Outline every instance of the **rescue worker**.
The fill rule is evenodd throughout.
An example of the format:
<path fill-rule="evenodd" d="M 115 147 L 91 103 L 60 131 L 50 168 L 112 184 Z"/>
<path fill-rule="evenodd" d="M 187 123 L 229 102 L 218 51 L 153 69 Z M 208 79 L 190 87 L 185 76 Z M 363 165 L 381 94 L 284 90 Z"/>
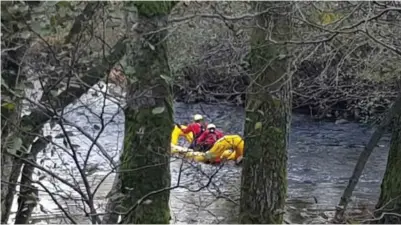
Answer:
<path fill-rule="evenodd" d="M 202 133 L 202 134 L 196 141 L 199 146 L 201 151 L 205 152 L 209 150 L 214 144 L 217 140 L 223 137 L 224 135 L 221 131 L 217 130 L 215 125 L 213 124 L 209 124 L 206 131 Z"/>
<path fill-rule="evenodd" d="M 197 140 L 205 130 L 206 125 L 208 125 L 203 122 L 203 116 L 199 114 L 195 114 L 193 119 L 194 121 L 194 122 L 188 125 L 186 129 L 181 129 L 181 126 L 178 124 L 176 124 L 182 131 L 185 135 L 186 134 L 192 131 L 194 138 L 192 142 L 189 147 L 189 148 L 193 149 L 196 146 Z"/>

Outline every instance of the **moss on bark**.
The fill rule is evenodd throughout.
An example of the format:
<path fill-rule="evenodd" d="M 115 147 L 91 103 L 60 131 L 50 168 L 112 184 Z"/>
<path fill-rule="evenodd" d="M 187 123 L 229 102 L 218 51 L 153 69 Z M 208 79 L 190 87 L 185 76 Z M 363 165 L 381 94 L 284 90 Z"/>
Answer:
<path fill-rule="evenodd" d="M 375 221 L 375 223 L 382 224 L 401 224 L 401 157 L 401 115 L 398 115 L 394 122 L 391 143 L 388 158 L 387 166 L 381 186 L 381 193 L 376 207 L 378 210 L 375 216 L 378 218 L 383 217 L 379 220 Z M 382 215 L 384 213 L 391 213 L 387 214 Z"/>
<path fill-rule="evenodd" d="M 126 209 L 131 209 L 127 215 L 123 217 L 123 223 L 148 224 L 164 224 L 169 223 L 170 216 L 169 203 L 169 191 L 159 191 L 169 188 L 171 181 L 169 165 L 170 151 L 170 134 L 173 127 L 173 119 L 171 89 L 165 78 L 170 75 L 166 52 L 166 48 L 164 40 L 167 35 L 166 31 L 160 31 L 149 35 L 150 32 L 164 28 L 167 24 L 167 18 L 172 3 L 167 7 L 165 2 L 137 2 L 139 13 L 139 22 L 138 31 L 142 36 L 139 41 L 128 45 L 130 49 L 127 59 L 127 66 L 134 69 L 128 70 L 126 74 L 131 79 L 127 96 L 128 107 L 125 111 L 126 120 L 125 127 L 124 151 L 121 157 L 122 163 L 121 169 L 122 191 L 127 197 L 122 204 Z M 144 200 L 144 196 L 157 192 L 148 197 Z M 135 206 L 141 200 L 139 207 Z"/>
<path fill-rule="evenodd" d="M 168 134 L 171 130 L 172 125 L 171 112 L 167 111 L 161 114 L 153 115 L 151 109 L 141 109 L 136 111 L 132 110 L 126 110 L 126 131 L 124 152 L 122 156 L 122 170 L 131 170 L 131 172 L 126 172 L 122 173 L 122 192 L 128 194 L 129 198 L 125 200 L 124 205 L 128 208 L 133 206 L 142 198 L 151 192 L 170 187 L 170 180 L 169 159 L 168 144 L 170 139 Z M 161 224 L 169 223 L 170 214 L 169 207 L 169 192 L 165 191 L 147 198 L 144 202 L 151 202 L 148 204 L 142 204 L 134 211 L 130 212 L 126 219 L 126 223 L 147 223 L 152 224 L 156 223 Z"/>
<path fill-rule="evenodd" d="M 245 126 L 245 153 L 241 184 L 240 223 L 268 223 L 281 224 L 283 220 L 283 213 L 285 202 L 287 186 L 287 153 L 291 108 L 291 87 L 285 75 L 287 62 L 283 56 L 288 53 L 285 46 L 268 45 L 264 39 L 266 32 L 258 29 L 252 36 L 252 50 L 250 60 L 252 69 L 254 73 L 253 81 L 248 88 L 246 102 L 246 114 L 247 120 Z M 289 20 L 282 18 L 261 16 L 258 21 L 273 20 L 275 27 L 272 34 L 273 38 L 282 40 L 288 37 L 278 35 L 279 32 L 287 31 L 290 26 Z M 260 11 L 271 6 L 272 2 L 256 3 Z"/>
<path fill-rule="evenodd" d="M 12 212 L 12 206 L 16 192 L 16 188 L 21 171 L 22 164 L 21 160 L 8 152 L 9 144 L 6 143 L 17 137 L 22 138 L 25 149 L 30 146 L 32 139 L 30 134 L 23 136 L 20 132 L 21 123 L 20 119 L 22 108 L 21 99 L 15 96 L 13 92 L 18 92 L 19 84 L 25 82 L 26 78 L 26 73 L 21 66 L 25 64 L 20 60 L 26 54 L 27 46 L 27 40 L 22 39 L 18 34 L 23 31 L 17 24 L 30 20 L 30 13 L 23 13 L 20 11 L 22 4 L 18 2 L 1 2 L 1 14 L 2 25 L 1 29 L 2 35 L 2 46 L 11 49 L 2 55 L 2 63 L 1 67 L 2 71 L 2 79 L 1 92 L 2 96 L 1 103 L 2 105 L 0 113 L 2 122 L 1 133 L 1 182 L 1 223 L 6 224 Z M 22 151 L 18 151 L 14 154 L 22 157 L 26 156 Z M 8 102 L 12 104 L 14 108 L 7 108 L 4 104 Z M 13 13 L 8 12 L 10 8 L 14 8 Z M 22 70 L 21 76 L 15 76 Z M 37 132 L 32 130 L 32 133 Z M 12 50 L 15 46 L 15 50 Z"/>

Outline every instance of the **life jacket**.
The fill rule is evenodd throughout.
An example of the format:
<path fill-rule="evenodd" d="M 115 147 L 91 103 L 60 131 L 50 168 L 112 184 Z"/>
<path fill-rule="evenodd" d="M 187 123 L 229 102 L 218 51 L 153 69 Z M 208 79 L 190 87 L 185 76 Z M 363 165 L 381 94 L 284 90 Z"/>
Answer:
<path fill-rule="evenodd" d="M 201 130 L 200 134 L 202 134 L 205 130 L 206 132 L 206 127 L 204 123 L 201 123 Z"/>
<path fill-rule="evenodd" d="M 205 131 L 209 133 L 206 134 L 206 136 L 203 142 L 207 144 L 208 145 L 214 145 L 214 144 L 218 139 L 218 134 L 215 132 L 211 133 L 213 132 Z"/>
<path fill-rule="evenodd" d="M 198 135 L 195 135 L 195 140 L 200 137 L 203 133 L 204 132 L 206 131 L 206 124 L 203 122 L 201 122 L 200 125 L 200 131 Z"/>
<path fill-rule="evenodd" d="M 210 135 L 214 138 L 214 142 L 216 142 L 218 139 L 216 132 L 211 133 L 210 131 L 209 135 Z"/>

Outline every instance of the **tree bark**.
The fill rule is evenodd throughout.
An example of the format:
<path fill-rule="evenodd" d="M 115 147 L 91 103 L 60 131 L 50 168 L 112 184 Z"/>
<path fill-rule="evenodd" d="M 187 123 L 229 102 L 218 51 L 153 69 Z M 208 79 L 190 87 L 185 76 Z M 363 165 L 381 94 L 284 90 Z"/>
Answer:
<path fill-rule="evenodd" d="M 33 164 L 24 164 L 22 171 L 20 190 L 20 194 L 18 200 L 18 208 L 15 221 L 15 224 L 28 224 L 31 215 L 33 211 L 37 204 L 38 190 L 32 183 L 32 176 L 35 168 Z M 49 142 L 44 138 L 40 138 L 33 143 L 30 154 L 28 159 L 32 161 L 35 165 L 37 159 L 37 155 L 46 147 Z"/>
<path fill-rule="evenodd" d="M 353 192 L 357 184 L 365 166 L 370 156 L 377 144 L 380 140 L 384 133 L 386 128 L 389 126 L 395 115 L 401 113 L 401 91 L 396 100 L 391 107 L 388 112 L 384 120 L 380 124 L 372 135 L 368 143 L 363 150 L 360 155 L 354 169 L 353 173 L 345 190 L 344 191 L 339 204 L 336 208 L 335 217 L 334 215 L 333 222 L 336 223 L 342 223 L 344 220 L 344 215 Z"/>
<path fill-rule="evenodd" d="M 384 224 L 401 224 L 401 113 L 399 113 L 394 120 L 391 142 L 386 170 L 384 176 L 381 186 L 381 193 L 378 202 L 376 206 L 377 212 L 375 213 L 375 217 L 380 219 L 374 221 L 371 223 Z"/>
<path fill-rule="evenodd" d="M 2 145 L 1 150 L 1 223 L 6 225 L 11 212 L 11 209 L 15 193 L 15 190 L 19 176 L 19 173 L 15 172 L 15 168 L 19 168 L 21 163 L 18 159 L 11 155 L 7 153 L 7 146 Z M 13 118 L 17 118 L 19 115 L 17 115 L 8 118 L 9 120 Z M 4 116 L 1 120 L 4 121 Z M 2 143 L 5 143 L 2 138 Z M 4 135 L 6 134 L 1 134 Z"/>
<path fill-rule="evenodd" d="M 286 73 L 287 61 L 285 56 L 288 51 L 286 46 L 272 45 L 265 40 L 266 30 L 256 29 L 252 37 L 252 46 L 250 62 L 253 74 L 251 78 L 251 83 L 247 90 L 246 105 L 245 144 L 241 185 L 240 215 L 239 223 L 253 224 L 266 223 L 282 224 L 283 220 L 284 209 L 287 187 L 287 150 L 289 139 L 289 130 L 291 118 L 291 84 Z M 265 20 L 273 23 L 271 38 L 282 40 L 289 39 L 288 34 L 291 27 L 291 20 L 277 15 L 271 15 L 263 14 L 256 19 L 260 26 L 264 28 Z M 255 2 L 257 11 L 261 11 L 278 4 L 283 4 L 283 12 L 289 8 L 288 2 L 279 3 L 275 2 Z"/>
<path fill-rule="evenodd" d="M 19 173 L 14 170 L 22 164 L 18 159 L 11 155 L 7 154 L 9 150 L 7 144 L 10 140 L 19 136 L 18 128 L 20 127 L 21 101 L 18 97 L 14 96 L 14 92 L 18 89 L 20 83 L 25 81 L 26 77 L 24 73 L 19 74 L 20 64 L 20 59 L 27 48 L 25 44 L 23 47 L 12 50 L 2 53 L 1 57 L 2 61 L 1 70 L 2 68 L 1 101 L 2 106 L 1 109 L 1 144 L 1 223 L 6 225 L 9 218 L 15 193 L 16 182 L 18 181 Z M 17 47 L 20 43 L 24 43 L 25 40 L 21 40 L 15 33 L 20 32 L 19 28 L 10 22 L 18 23 L 29 18 L 30 14 L 21 15 L 9 14 L 8 9 L 20 3 L 5 2 L 1 2 L 2 12 L 1 18 L 2 22 L 1 30 L 2 34 L 2 48 L 12 48 Z M 7 102 L 12 102 L 14 108 L 3 107 L 3 103 Z M 14 154 L 22 154 L 19 151 Z"/>
<path fill-rule="evenodd" d="M 126 71 L 126 76 L 131 78 L 127 95 L 127 107 L 125 111 L 125 132 L 124 149 L 121 159 L 121 170 L 130 172 L 121 172 L 122 184 L 121 191 L 127 196 L 122 205 L 129 211 L 122 217 L 122 223 L 168 224 L 170 218 L 169 201 L 170 191 L 160 191 L 170 187 L 171 180 L 169 164 L 170 154 L 170 134 L 173 127 L 173 118 L 171 88 L 164 78 L 170 76 L 165 39 L 168 32 L 164 29 L 167 25 L 167 17 L 175 3 L 171 2 L 136 2 L 139 16 L 138 26 L 136 30 L 141 36 L 139 43 L 132 44 L 128 66 L 136 71 Z M 146 199 L 142 198 L 152 192 L 159 192 Z"/>

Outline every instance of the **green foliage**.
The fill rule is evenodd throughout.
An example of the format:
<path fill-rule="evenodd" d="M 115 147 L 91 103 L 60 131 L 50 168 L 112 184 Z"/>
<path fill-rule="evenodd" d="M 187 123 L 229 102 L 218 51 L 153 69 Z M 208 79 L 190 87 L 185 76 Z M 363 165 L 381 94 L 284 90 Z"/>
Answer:
<path fill-rule="evenodd" d="M 324 25 L 330 24 L 340 19 L 340 16 L 337 14 L 330 12 L 323 12 L 319 15 L 320 19 L 320 23 Z"/>
<path fill-rule="evenodd" d="M 255 127 L 254 125 L 255 130 L 262 129 L 262 122 L 259 122 L 255 123 Z"/>
<path fill-rule="evenodd" d="M 157 107 L 153 109 L 152 108 L 152 113 L 155 114 L 159 114 L 164 112 L 165 108 L 166 107 Z"/>
<path fill-rule="evenodd" d="M 6 103 L 2 103 L 1 107 L 2 105 L 2 108 L 8 109 L 6 110 L 11 110 L 11 111 L 15 109 L 15 104 L 10 102 L 4 102 Z"/>
<path fill-rule="evenodd" d="M 14 136 L 7 140 L 5 144 L 7 151 L 11 154 L 17 154 L 23 147 L 22 139 L 19 137 L 18 136 Z"/>
<path fill-rule="evenodd" d="M 55 5 L 57 9 L 64 8 L 70 8 L 68 9 L 73 10 L 73 6 L 72 6 L 70 1 L 55 1 L 56 4 Z"/>
<path fill-rule="evenodd" d="M 20 32 L 28 31 L 23 29 L 25 28 L 28 21 L 30 21 L 29 6 L 24 2 L 1 2 L 1 9 L 2 31 L 3 36 L 2 39 L 5 42 L 1 44 L 3 46 L 14 39 L 19 38 L 28 38 L 31 36 L 26 33 L 22 34 L 22 36 Z"/>
<path fill-rule="evenodd" d="M 60 1 L 55 4 L 47 4 L 41 7 L 36 8 L 35 15 L 36 18 L 39 22 L 32 24 L 36 32 L 44 36 L 54 34 L 66 34 L 70 29 L 76 17 L 80 14 L 80 10 L 74 6 L 76 4 L 73 2 L 64 1 Z"/>
<path fill-rule="evenodd" d="M 10 2 L 2 3 L 2 15 L 1 15 L 3 23 L 7 29 L 8 33 L 13 36 L 19 36 L 20 38 L 27 39 L 39 36 L 46 36 L 56 34 L 65 34 L 71 27 L 74 20 L 80 13 L 80 9 L 75 2 L 63 1 L 40 2 L 37 6 L 30 5 L 27 2 L 21 1 L 19 2 Z"/>
<path fill-rule="evenodd" d="M 137 1 L 133 3 L 137 8 L 139 14 L 147 17 L 160 16 L 165 16 L 169 14 L 171 10 L 178 2 L 179 1 Z"/>
<path fill-rule="evenodd" d="M 15 110 L 16 106 L 15 100 L 16 98 L 10 92 L 10 88 L 4 80 L 2 76 L 1 79 L 2 93 L 1 100 L 1 106 L 2 114 L 3 116 L 8 115 Z M 4 119 L 3 117 L 2 119 Z M 3 74 L 4 76 L 4 73 Z"/>

